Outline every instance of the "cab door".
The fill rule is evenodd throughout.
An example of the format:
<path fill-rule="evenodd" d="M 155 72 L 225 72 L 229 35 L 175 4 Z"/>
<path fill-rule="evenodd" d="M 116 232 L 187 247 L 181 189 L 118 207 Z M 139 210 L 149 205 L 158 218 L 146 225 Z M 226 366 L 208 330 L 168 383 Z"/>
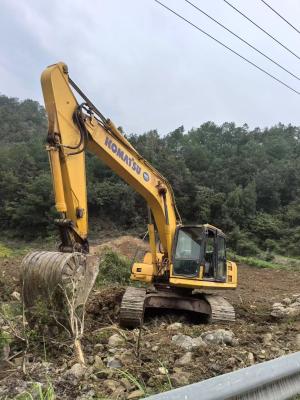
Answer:
<path fill-rule="evenodd" d="M 226 281 L 227 268 L 226 259 L 226 245 L 224 236 L 220 235 L 216 235 L 216 248 L 217 254 L 216 265 L 216 275 L 215 277 L 217 281 Z"/>

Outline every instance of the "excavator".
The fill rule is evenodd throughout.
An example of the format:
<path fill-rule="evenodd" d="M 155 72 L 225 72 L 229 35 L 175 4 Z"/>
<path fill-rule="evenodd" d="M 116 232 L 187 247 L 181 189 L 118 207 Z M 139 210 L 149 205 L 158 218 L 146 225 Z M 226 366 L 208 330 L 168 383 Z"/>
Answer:
<path fill-rule="evenodd" d="M 136 150 L 110 119 L 106 118 L 94 105 L 69 76 L 67 64 L 60 62 L 46 68 L 42 73 L 41 82 L 48 120 L 47 150 L 50 162 L 56 209 L 60 216 L 56 221 L 59 229 L 61 242 L 57 252 L 35 252 L 28 255 L 23 262 L 27 279 L 24 290 L 25 296 L 31 304 L 40 289 L 46 286 L 60 282 L 81 270 L 83 282 L 78 291 L 86 287 L 90 290 L 94 282 L 95 269 L 89 253 L 87 196 L 85 164 L 85 152 L 90 152 L 96 156 L 145 199 L 148 207 L 148 217 L 149 251 L 144 256 L 143 262 L 134 262 L 131 268 L 131 280 L 144 283 L 143 287 L 130 286 L 126 289 L 120 308 L 120 325 L 127 327 L 139 327 L 143 321 L 146 308 L 192 311 L 203 315 L 210 321 L 234 321 L 235 313 L 231 304 L 221 296 L 210 291 L 214 290 L 235 289 L 237 285 L 237 267 L 235 263 L 226 259 L 226 238 L 221 230 L 209 224 L 197 225 L 183 225 L 176 204 L 172 188 L 167 180 L 148 162 Z M 36 282 L 32 288 L 32 279 Z"/>

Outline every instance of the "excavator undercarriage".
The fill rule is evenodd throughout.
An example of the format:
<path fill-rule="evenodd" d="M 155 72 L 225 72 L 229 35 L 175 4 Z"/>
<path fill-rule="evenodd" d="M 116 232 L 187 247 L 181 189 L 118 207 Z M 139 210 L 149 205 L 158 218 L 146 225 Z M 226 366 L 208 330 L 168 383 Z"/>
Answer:
<path fill-rule="evenodd" d="M 156 309 L 179 310 L 193 312 L 204 316 L 207 322 L 211 323 L 223 321 L 227 322 L 231 322 L 235 320 L 235 312 L 233 307 L 229 302 L 219 295 L 203 293 L 194 293 L 191 291 L 184 291 L 166 286 L 158 289 L 154 288 L 149 289 L 132 287 L 127 288 L 123 297 L 120 310 L 120 324 L 125 327 L 133 328 L 141 326 L 143 322 L 145 311 L 148 309 Z"/>

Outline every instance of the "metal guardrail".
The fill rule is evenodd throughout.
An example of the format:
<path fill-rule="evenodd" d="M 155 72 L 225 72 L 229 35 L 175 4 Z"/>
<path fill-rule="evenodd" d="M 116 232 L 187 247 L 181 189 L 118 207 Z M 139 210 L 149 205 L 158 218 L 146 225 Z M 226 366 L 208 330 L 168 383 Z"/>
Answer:
<path fill-rule="evenodd" d="M 242 399 L 249 400 L 281 400 L 290 399 L 300 393 L 300 352 L 292 354 L 245 368 L 196 383 L 156 395 L 148 397 L 147 400 L 238 400 Z"/>

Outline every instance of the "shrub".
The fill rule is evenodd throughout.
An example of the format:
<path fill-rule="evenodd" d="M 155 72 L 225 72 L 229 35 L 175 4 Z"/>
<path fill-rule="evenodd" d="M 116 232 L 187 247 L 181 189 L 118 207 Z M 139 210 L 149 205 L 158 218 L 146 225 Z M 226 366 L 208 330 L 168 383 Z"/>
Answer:
<path fill-rule="evenodd" d="M 101 285 L 106 282 L 111 282 L 123 284 L 127 284 L 129 281 L 131 270 L 130 265 L 130 261 L 125 257 L 121 255 L 110 249 L 107 249 L 104 253 L 101 258 L 99 269 L 99 273 L 97 279 L 97 284 Z"/>

